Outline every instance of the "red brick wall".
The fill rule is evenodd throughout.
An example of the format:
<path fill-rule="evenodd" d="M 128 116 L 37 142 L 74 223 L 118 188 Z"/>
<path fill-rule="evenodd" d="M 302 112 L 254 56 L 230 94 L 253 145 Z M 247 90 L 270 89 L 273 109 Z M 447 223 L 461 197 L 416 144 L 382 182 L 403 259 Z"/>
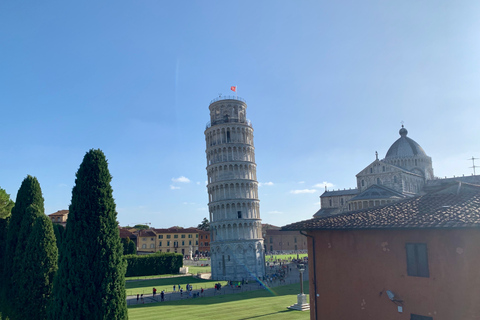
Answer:
<path fill-rule="evenodd" d="M 315 236 L 315 260 L 318 297 L 315 297 L 313 283 L 314 273 L 310 272 L 310 291 L 311 319 L 332 320 L 346 319 L 365 320 L 385 319 L 392 320 L 408 320 L 411 313 L 433 317 L 434 320 L 467 320 L 480 319 L 480 229 L 447 229 L 443 230 L 369 230 L 347 231 L 313 231 L 308 234 Z M 428 247 L 429 278 L 407 276 L 405 242 L 426 243 Z M 392 290 L 403 302 L 403 313 L 398 313 L 396 305 L 387 297 L 386 290 Z M 308 238 L 310 268 L 313 268 L 312 239 Z M 315 301 L 317 301 L 318 318 L 315 318 Z"/>

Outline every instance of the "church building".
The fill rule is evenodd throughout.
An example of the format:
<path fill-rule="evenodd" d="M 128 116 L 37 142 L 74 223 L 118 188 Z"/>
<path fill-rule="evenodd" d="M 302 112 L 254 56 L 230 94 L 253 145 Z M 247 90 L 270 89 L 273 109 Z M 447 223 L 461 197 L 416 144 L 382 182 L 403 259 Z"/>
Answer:
<path fill-rule="evenodd" d="M 384 159 L 379 159 L 376 152 L 376 159 L 357 174 L 357 188 L 347 190 L 325 191 L 320 197 L 321 209 L 315 213 L 314 217 L 322 217 L 355 210 L 364 209 L 386 204 L 425 193 L 429 189 L 435 188 L 446 183 L 448 179 L 435 179 L 432 164 L 432 160 L 418 143 L 409 137 L 407 129 L 402 126 L 399 132 L 400 138 L 394 142 L 388 150 Z M 478 176 L 454 178 L 471 183 L 478 182 Z"/>

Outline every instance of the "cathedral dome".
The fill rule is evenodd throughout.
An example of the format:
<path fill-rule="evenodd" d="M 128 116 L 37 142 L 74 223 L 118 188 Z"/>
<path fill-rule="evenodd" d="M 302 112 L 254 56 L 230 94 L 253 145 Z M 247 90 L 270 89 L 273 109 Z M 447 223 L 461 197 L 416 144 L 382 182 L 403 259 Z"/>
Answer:
<path fill-rule="evenodd" d="M 408 131 L 402 126 L 399 132 L 401 137 L 393 143 L 387 152 L 385 159 L 392 158 L 405 158 L 417 156 L 424 157 L 428 157 L 423 149 L 418 143 L 411 139 L 407 137 Z"/>

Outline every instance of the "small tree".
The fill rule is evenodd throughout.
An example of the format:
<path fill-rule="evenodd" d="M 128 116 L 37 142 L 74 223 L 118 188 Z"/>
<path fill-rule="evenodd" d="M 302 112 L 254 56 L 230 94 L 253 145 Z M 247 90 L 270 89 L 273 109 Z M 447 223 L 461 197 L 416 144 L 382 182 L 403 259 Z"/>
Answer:
<path fill-rule="evenodd" d="M 121 242 L 123 246 L 123 254 L 126 255 L 130 253 L 128 253 L 129 243 L 131 242 L 130 238 L 126 237 L 128 238 L 121 238 Z"/>
<path fill-rule="evenodd" d="M 209 220 L 205 217 L 202 221 L 197 227 L 197 229 L 199 229 L 205 231 L 209 231 L 210 227 L 210 225 Z"/>
<path fill-rule="evenodd" d="M 0 314 L 3 314 L 2 310 L 5 306 L 5 301 L 2 296 L 3 288 L 5 281 L 2 277 L 4 273 L 4 260 L 6 244 L 7 229 L 11 214 L 11 211 L 15 203 L 10 199 L 10 195 L 6 193 L 5 190 L 0 188 Z M 0 315 L 0 319 L 2 318 Z"/>
<path fill-rule="evenodd" d="M 43 214 L 39 214 L 40 210 L 33 205 L 26 209 L 30 212 L 24 217 L 24 223 L 28 224 L 27 216 L 36 217 L 33 223 L 31 234 L 28 237 L 28 242 L 23 256 L 23 260 L 19 269 L 23 276 L 18 283 L 19 287 L 27 292 L 27 300 L 24 294 L 21 300 L 16 302 L 18 319 L 47 319 L 47 308 L 52 293 L 54 276 L 57 270 L 58 251 L 52 223 L 48 217 Z M 22 304 L 24 308 L 19 308 Z"/>
<path fill-rule="evenodd" d="M 137 251 L 136 246 L 134 241 L 130 241 L 128 244 L 128 248 L 127 252 L 129 252 L 126 254 L 137 254 Z"/>
<path fill-rule="evenodd" d="M 7 235 L 5 243 L 5 254 L 3 262 L 4 264 L 2 294 L 0 301 L 2 301 L 2 315 L 4 314 L 12 320 L 18 319 L 15 307 L 15 303 L 23 293 L 24 288 L 19 287 L 17 283 L 23 276 L 15 267 L 15 263 L 20 262 L 20 257 L 15 258 L 16 252 L 22 255 L 27 243 L 27 238 L 20 238 L 19 234 L 30 234 L 32 230 L 22 230 L 22 222 L 24 217 L 27 213 L 27 208 L 31 205 L 35 205 L 38 209 L 40 214 L 44 214 L 44 201 L 39 182 L 35 177 L 27 176 L 23 181 L 18 192 L 9 223 Z M 21 248 L 17 252 L 17 247 Z"/>
<path fill-rule="evenodd" d="M 0 188 L 0 219 L 5 219 L 11 215 L 11 211 L 14 205 L 14 202 L 10 199 L 10 195 L 6 193 L 5 189 Z"/>
<path fill-rule="evenodd" d="M 61 245 L 63 241 L 65 230 L 65 229 L 62 225 L 58 224 L 52 224 L 56 240 L 56 244 L 60 255 L 60 253 Z"/>
<path fill-rule="evenodd" d="M 75 185 L 72 191 L 72 197 L 62 250 L 60 257 L 58 273 L 54 281 L 54 298 L 50 306 L 51 318 L 60 320 L 67 319 L 128 319 L 126 300 L 125 283 L 126 261 L 124 260 L 111 185 L 111 176 L 109 172 L 106 158 L 102 151 L 91 149 L 85 156 L 76 175 Z"/>

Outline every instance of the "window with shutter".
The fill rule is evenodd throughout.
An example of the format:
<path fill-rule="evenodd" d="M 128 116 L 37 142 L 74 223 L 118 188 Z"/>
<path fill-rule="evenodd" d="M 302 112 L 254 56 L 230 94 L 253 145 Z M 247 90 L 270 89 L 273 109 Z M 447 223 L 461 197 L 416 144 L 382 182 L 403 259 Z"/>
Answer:
<path fill-rule="evenodd" d="M 429 277 L 428 259 L 427 246 L 425 243 L 407 243 L 406 246 L 407 270 L 407 274 L 410 276 Z"/>

